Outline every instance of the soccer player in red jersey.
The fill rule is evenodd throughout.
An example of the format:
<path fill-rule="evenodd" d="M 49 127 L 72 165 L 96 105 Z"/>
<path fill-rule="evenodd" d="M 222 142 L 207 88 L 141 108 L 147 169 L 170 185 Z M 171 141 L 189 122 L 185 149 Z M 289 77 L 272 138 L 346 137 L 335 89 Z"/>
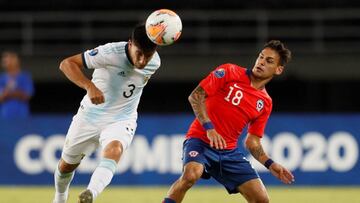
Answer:
<path fill-rule="evenodd" d="M 265 187 L 255 170 L 237 145 L 239 137 L 244 127 L 248 126 L 248 131 L 244 146 L 249 150 L 253 157 L 269 169 L 272 174 L 286 184 L 294 182 L 294 177 L 290 171 L 281 165 L 275 162 L 264 152 L 261 141 L 267 121 L 272 109 L 272 100 L 264 87 L 273 77 L 282 73 L 285 65 L 291 60 L 291 52 L 279 40 L 273 40 L 265 44 L 252 69 L 248 69 L 232 64 L 225 64 L 221 65 L 208 75 L 194 90 L 189 97 L 196 118 L 191 125 L 185 139 L 183 150 L 183 172 L 181 176 L 171 187 L 163 203 L 181 203 L 186 193 L 200 178 L 208 178 L 212 177 L 225 187 L 229 194 L 240 192 L 249 203 L 265 203 L 270 201 Z"/>

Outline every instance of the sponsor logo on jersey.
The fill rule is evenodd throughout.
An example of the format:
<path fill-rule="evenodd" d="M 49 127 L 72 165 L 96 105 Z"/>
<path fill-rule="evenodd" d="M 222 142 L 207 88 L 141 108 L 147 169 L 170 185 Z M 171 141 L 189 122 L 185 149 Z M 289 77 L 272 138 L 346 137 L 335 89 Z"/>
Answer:
<path fill-rule="evenodd" d="M 215 76 L 215 77 L 220 78 L 224 77 L 225 75 L 225 70 L 223 69 L 219 69 L 214 72 Z"/>
<path fill-rule="evenodd" d="M 260 99 L 259 99 L 256 104 L 256 108 L 259 113 L 264 107 L 264 101 Z"/>
<path fill-rule="evenodd" d="M 90 56 L 94 56 L 98 54 L 98 49 L 92 49 L 89 53 Z"/>
<path fill-rule="evenodd" d="M 196 157 L 199 153 L 196 151 L 191 151 L 188 153 L 190 157 Z"/>
<path fill-rule="evenodd" d="M 126 75 L 125 71 L 121 71 L 120 73 L 119 71 L 117 75 L 124 77 L 126 77 Z"/>
<path fill-rule="evenodd" d="M 234 86 L 234 87 L 242 90 L 242 88 L 235 83 Z"/>

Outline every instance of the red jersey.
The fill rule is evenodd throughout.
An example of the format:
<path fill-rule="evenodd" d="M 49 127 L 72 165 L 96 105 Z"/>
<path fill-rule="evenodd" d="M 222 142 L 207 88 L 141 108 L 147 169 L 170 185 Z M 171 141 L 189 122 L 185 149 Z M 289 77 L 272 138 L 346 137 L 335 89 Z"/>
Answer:
<path fill-rule="evenodd" d="M 244 128 L 248 124 L 248 133 L 261 137 L 263 136 L 266 124 L 272 109 L 272 100 L 266 91 L 265 88 L 261 90 L 256 89 L 251 86 L 250 76 L 251 72 L 245 68 L 232 64 L 223 64 L 217 68 L 204 79 L 200 82 L 200 86 L 204 89 L 207 95 L 205 102 L 207 113 L 215 129 L 225 140 L 227 145 L 226 149 L 233 149 L 237 147 L 238 139 Z M 198 138 L 207 143 L 210 143 L 207 137 L 206 132 L 199 121 L 196 118 L 191 125 L 185 138 Z"/>

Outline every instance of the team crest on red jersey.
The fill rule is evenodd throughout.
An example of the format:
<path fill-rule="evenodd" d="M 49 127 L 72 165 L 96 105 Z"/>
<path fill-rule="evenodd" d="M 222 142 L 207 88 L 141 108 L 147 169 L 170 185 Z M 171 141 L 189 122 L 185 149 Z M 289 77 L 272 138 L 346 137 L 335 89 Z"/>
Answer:
<path fill-rule="evenodd" d="M 189 154 L 190 157 L 196 157 L 199 153 L 196 151 L 190 151 Z"/>
<path fill-rule="evenodd" d="M 264 107 L 264 101 L 260 99 L 259 99 L 256 104 L 256 108 L 259 113 Z"/>

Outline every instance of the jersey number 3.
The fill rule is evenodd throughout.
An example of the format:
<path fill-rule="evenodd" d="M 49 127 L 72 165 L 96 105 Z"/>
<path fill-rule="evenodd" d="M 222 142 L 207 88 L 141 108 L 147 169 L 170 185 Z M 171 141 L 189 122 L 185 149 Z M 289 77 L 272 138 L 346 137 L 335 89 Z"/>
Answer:
<path fill-rule="evenodd" d="M 128 86 L 130 89 L 128 92 L 126 91 L 123 92 L 123 96 L 126 98 L 128 98 L 132 96 L 134 92 L 135 86 L 134 84 L 129 84 Z"/>
<path fill-rule="evenodd" d="M 243 92 L 240 90 L 239 89 L 237 90 L 236 91 L 232 98 L 231 97 L 234 90 L 234 87 L 230 86 L 229 87 L 230 89 L 228 94 L 224 99 L 229 102 L 230 102 L 234 105 L 236 106 L 239 105 L 241 100 L 243 96 Z"/>

